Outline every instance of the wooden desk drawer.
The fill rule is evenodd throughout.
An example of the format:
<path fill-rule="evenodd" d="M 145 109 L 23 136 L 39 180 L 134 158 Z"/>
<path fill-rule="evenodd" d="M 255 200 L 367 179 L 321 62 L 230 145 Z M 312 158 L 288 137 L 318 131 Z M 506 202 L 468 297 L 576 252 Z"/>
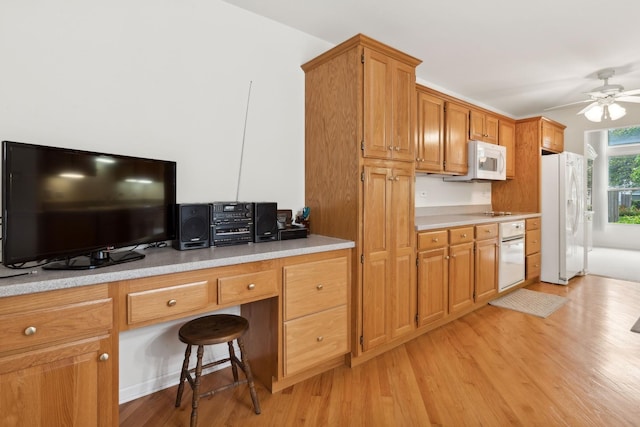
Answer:
<path fill-rule="evenodd" d="M 58 342 L 71 341 L 76 339 L 94 336 L 105 333 L 112 329 L 113 309 L 112 300 L 110 298 L 100 300 L 84 302 L 14 314 L 0 316 L 0 353 L 9 351 Z"/>
<path fill-rule="evenodd" d="M 541 244 L 541 236 L 540 229 L 536 229 L 532 230 L 526 231 L 525 246 L 525 254 L 530 255 L 537 252 L 540 252 Z"/>
<path fill-rule="evenodd" d="M 491 224 L 487 224 L 479 225 L 475 226 L 475 236 L 476 240 L 482 240 L 494 238 L 498 237 L 498 223 L 493 223 Z"/>
<path fill-rule="evenodd" d="M 438 230 L 440 231 L 420 232 L 418 235 L 418 250 L 427 250 L 439 248 L 444 247 L 448 245 L 448 234 L 447 230 Z"/>
<path fill-rule="evenodd" d="M 539 229 L 540 227 L 540 217 L 535 217 L 537 218 L 530 218 L 526 219 L 526 230 L 529 231 L 527 230 Z"/>
<path fill-rule="evenodd" d="M 238 304 L 268 297 L 269 296 L 278 296 L 278 277 L 276 270 L 268 270 L 258 272 L 219 278 L 218 281 L 218 304 Z"/>
<path fill-rule="evenodd" d="M 526 256 L 526 280 L 536 277 L 540 277 L 541 265 L 541 255 L 539 252 L 534 254 Z"/>
<path fill-rule="evenodd" d="M 449 231 L 449 242 L 451 246 L 456 244 L 463 243 L 472 242 L 474 238 L 474 226 L 466 227 L 451 229 Z"/>
<path fill-rule="evenodd" d="M 168 287 L 146 290 L 127 294 L 127 324 L 133 324 L 189 312 L 190 311 L 205 307 L 209 302 L 209 282 L 205 280 L 191 283 L 186 283 Z"/>
<path fill-rule="evenodd" d="M 284 296 L 284 319 L 288 320 L 308 314 L 316 312 L 347 303 L 348 282 L 347 259 L 343 258 L 332 259 L 289 266 L 284 267 L 284 282 L 283 286 Z"/>
<path fill-rule="evenodd" d="M 284 357 L 284 375 L 292 375 L 316 364 L 348 352 L 348 336 L 347 307 L 344 305 L 284 323 L 285 346 Z"/>

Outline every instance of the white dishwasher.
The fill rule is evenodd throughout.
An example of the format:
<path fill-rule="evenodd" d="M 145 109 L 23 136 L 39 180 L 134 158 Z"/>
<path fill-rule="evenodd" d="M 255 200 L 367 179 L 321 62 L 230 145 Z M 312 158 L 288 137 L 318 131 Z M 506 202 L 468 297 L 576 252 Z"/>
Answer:
<path fill-rule="evenodd" d="M 521 283 L 525 277 L 525 220 L 503 222 L 499 223 L 499 234 L 500 242 L 498 288 L 499 292 Z"/>

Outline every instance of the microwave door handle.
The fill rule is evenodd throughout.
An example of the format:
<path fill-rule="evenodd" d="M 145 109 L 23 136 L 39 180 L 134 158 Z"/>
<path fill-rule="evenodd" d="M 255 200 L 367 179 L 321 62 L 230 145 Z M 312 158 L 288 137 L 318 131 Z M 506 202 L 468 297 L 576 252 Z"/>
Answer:
<path fill-rule="evenodd" d="M 502 152 L 500 152 L 501 167 L 500 171 L 501 173 L 505 170 L 506 164 L 505 158 Z"/>

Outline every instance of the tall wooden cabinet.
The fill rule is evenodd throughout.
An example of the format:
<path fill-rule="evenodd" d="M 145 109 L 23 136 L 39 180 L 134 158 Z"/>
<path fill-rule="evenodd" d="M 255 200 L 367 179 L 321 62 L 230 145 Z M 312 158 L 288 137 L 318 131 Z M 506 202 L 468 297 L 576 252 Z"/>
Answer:
<path fill-rule="evenodd" d="M 506 148 L 506 178 L 514 178 L 516 165 L 515 158 L 515 121 L 500 119 L 499 124 L 499 133 L 498 144 Z"/>
<path fill-rule="evenodd" d="M 305 76 L 305 182 L 306 203 L 311 209 L 311 232 L 356 241 L 352 266 L 352 357 L 357 357 L 372 349 L 381 347 L 415 328 L 416 305 L 414 199 L 416 95 L 415 68 L 421 61 L 363 35 L 357 35 L 303 65 Z"/>
<path fill-rule="evenodd" d="M 492 181 L 492 209 L 499 211 L 528 212 L 540 212 L 541 204 L 540 194 L 541 178 L 541 156 L 544 151 L 549 151 L 544 145 L 543 130 L 552 128 L 558 131 L 557 140 L 566 126 L 544 117 L 534 117 L 516 121 L 515 128 L 515 155 L 517 162 L 514 178 L 504 181 Z"/>

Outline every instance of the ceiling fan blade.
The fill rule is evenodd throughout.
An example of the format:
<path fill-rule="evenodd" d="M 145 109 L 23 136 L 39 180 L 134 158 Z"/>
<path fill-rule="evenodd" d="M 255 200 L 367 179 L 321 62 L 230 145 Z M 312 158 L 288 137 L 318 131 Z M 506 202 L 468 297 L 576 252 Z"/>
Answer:
<path fill-rule="evenodd" d="M 636 95 L 640 95 L 640 89 L 636 89 L 634 90 L 624 91 L 619 94 L 618 96 L 623 96 Z"/>
<path fill-rule="evenodd" d="M 566 104 L 551 107 L 544 109 L 544 111 L 548 111 L 552 110 L 559 109 L 571 106 L 588 102 L 593 102 L 591 101 L 593 100 L 590 99 L 586 100 L 578 101 Z"/>
<path fill-rule="evenodd" d="M 577 113 L 577 115 L 578 115 L 582 114 L 593 106 L 597 105 L 598 103 L 598 101 L 594 101 L 596 102 L 593 102 Z"/>
<path fill-rule="evenodd" d="M 640 103 L 640 97 L 630 96 L 619 96 L 614 99 L 617 101 L 623 102 Z"/>

